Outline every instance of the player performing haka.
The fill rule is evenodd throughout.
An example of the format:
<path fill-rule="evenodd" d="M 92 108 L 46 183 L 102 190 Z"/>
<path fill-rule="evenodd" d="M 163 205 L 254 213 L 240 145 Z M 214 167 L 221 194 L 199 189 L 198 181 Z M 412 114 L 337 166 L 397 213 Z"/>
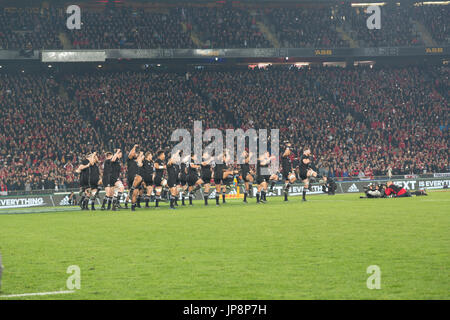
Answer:
<path fill-rule="evenodd" d="M 193 196 L 196 190 L 200 189 L 204 182 L 203 181 L 199 176 L 198 174 L 198 170 L 200 167 L 200 165 L 195 164 L 196 159 L 197 159 L 195 154 L 191 155 L 191 160 L 188 166 L 187 172 L 188 191 L 189 201 L 189 205 L 193 205 L 192 200 L 193 200 Z"/>
<path fill-rule="evenodd" d="M 133 147 L 129 153 L 127 159 L 127 176 L 128 194 L 125 201 L 125 208 L 128 208 L 128 201 L 131 200 L 131 199 L 133 195 L 133 191 L 132 191 L 134 179 L 138 171 L 137 162 L 137 157 L 139 153 L 138 146 L 137 144 L 133 146 Z"/>
<path fill-rule="evenodd" d="M 185 155 L 184 156 L 182 152 L 180 153 L 181 161 L 181 162 L 179 166 L 179 183 L 181 188 L 180 192 L 182 204 L 184 207 L 185 203 L 185 198 L 188 187 L 187 178 L 188 180 L 188 169 L 190 156 L 189 154 Z"/>
<path fill-rule="evenodd" d="M 317 177 L 321 177 L 320 176 L 317 172 L 313 170 L 313 165 L 312 161 L 313 157 L 312 157 L 310 148 L 308 147 L 307 146 L 304 150 L 302 155 L 300 159 L 299 168 L 299 176 L 300 178 L 304 184 L 303 192 L 302 193 L 302 201 L 307 201 L 306 198 L 306 191 L 307 189 L 311 191 L 311 187 L 310 180 Z M 326 180 L 325 176 L 324 179 Z"/>
<path fill-rule="evenodd" d="M 89 172 L 89 191 L 90 199 L 89 201 L 91 205 L 91 210 L 95 210 L 95 200 L 99 190 L 99 186 L 102 182 L 100 176 L 100 171 L 98 165 L 99 160 L 97 155 L 95 151 L 91 157 L 90 161 Z"/>
<path fill-rule="evenodd" d="M 210 187 L 212 176 L 212 168 L 211 164 L 213 160 L 213 157 L 206 152 L 205 152 L 203 156 L 203 160 L 201 163 L 201 179 L 203 183 L 204 187 L 204 201 L 205 205 L 208 205 L 208 200 L 210 191 Z"/>
<path fill-rule="evenodd" d="M 90 160 L 91 154 L 88 154 L 82 161 L 78 168 L 74 171 L 80 174 L 80 195 L 81 197 L 80 202 L 80 206 L 82 210 L 88 210 L 88 202 L 89 176 L 89 172 Z"/>
<path fill-rule="evenodd" d="M 285 151 L 282 155 L 281 163 L 282 167 L 282 172 L 283 178 L 285 181 L 284 190 L 284 201 L 288 201 L 288 194 L 290 186 L 290 184 L 294 183 L 296 180 L 296 176 L 294 172 L 293 171 L 291 160 L 291 156 L 292 152 L 290 143 L 286 143 Z"/>
<path fill-rule="evenodd" d="M 244 198 L 243 202 L 247 204 L 247 196 L 252 194 L 251 193 L 253 189 L 253 188 L 252 184 L 254 180 L 250 167 L 249 160 L 250 162 L 251 152 L 250 154 L 246 151 L 244 151 L 244 163 L 240 165 L 241 171 L 241 175 L 242 179 L 244 182 Z"/>
<path fill-rule="evenodd" d="M 145 188 L 145 194 L 144 198 L 146 203 L 146 208 L 148 208 L 149 200 L 153 190 L 153 166 L 152 155 L 150 152 L 146 152 L 145 155 L 141 151 L 137 158 L 137 165 L 138 169 L 133 182 L 132 187 L 130 191 L 132 195 L 132 203 L 131 210 L 134 211 L 137 206 L 138 199 L 141 187 Z"/>
<path fill-rule="evenodd" d="M 154 181 L 156 194 L 155 201 L 155 207 L 157 208 L 159 207 L 159 203 L 161 199 L 161 194 L 162 188 L 166 186 L 167 185 L 167 181 L 165 180 L 163 175 L 166 168 L 166 166 L 164 162 L 165 160 L 165 154 L 163 150 L 159 150 L 156 155 L 157 155 L 157 159 L 156 159 L 154 164 L 155 172 L 155 176 Z"/>
<path fill-rule="evenodd" d="M 238 171 L 232 169 L 231 164 L 231 160 L 227 152 L 223 154 L 221 163 L 217 160 L 214 167 L 214 171 L 213 175 L 216 191 L 216 206 L 220 205 L 219 204 L 220 194 L 222 194 L 222 203 L 226 203 L 226 188 L 233 183 L 234 174 L 238 174 Z M 220 160 L 220 154 L 215 158 Z"/>
<path fill-rule="evenodd" d="M 169 160 L 167 163 L 167 168 L 168 180 L 167 184 L 169 189 L 170 209 L 175 209 L 175 206 L 176 200 L 178 196 L 178 190 L 177 186 L 179 173 L 178 168 L 178 163 L 180 163 L 180 158 L 179 154 L 180 152 L 171 155 Z"/>

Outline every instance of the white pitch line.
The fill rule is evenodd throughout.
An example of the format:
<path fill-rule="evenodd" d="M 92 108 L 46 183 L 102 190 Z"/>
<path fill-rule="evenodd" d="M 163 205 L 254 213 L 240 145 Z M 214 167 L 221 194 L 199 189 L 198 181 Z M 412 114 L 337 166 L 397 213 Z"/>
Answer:
<path fill-rule="evenodd" d="M 12 298 L 17 297 L 36 296 L 53 295 L 66 294 L 73 293 L 76 291 L 56 291 L 52 292 L 48 292 L 32 293 L 17 294 L 7 295 L 1 295 L 0 298 Z"/>

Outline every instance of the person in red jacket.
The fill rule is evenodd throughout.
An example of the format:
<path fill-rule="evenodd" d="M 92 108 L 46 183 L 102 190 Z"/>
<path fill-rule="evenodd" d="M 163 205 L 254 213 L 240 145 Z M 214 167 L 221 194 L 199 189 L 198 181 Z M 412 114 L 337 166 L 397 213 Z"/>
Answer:
<path fill-rule="evenodd" d="M 404 188 L 401 187 L 394 184 L 393 183 L 392 181 L 388 181 L 386 185 L 385 191 L 385 195 L 387 196 L 400 197 L 411 197 L 411 195 L 409 191 Z"/>

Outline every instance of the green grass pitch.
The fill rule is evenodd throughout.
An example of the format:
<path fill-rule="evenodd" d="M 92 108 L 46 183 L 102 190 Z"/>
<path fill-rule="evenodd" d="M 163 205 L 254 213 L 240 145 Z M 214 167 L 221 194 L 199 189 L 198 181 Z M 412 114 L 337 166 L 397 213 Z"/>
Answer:
<path fill-rule="evenodd" d="M 309 196 L 309 202 L 301 203 L 299 197 L 291 197 L 287 204 L 280 198 L 268 198 L 268 203 L 257 205 L 254 198 L 245 206 L 240 200 L 229 200 L 227 204 L 216 208 L 212 200 L 207 208 L 199 201 L 194 202 L 194 207 L 181 207 L 177 210 L 168 210 L 166 203 L 159 209 L 111 212 L 96 211 L 92 212 L 77 211 L 30 214 L 0 214 L 0 250 L 5 268 L 1 295 L 58 291 L 66 290 L 67 268 L 74 264 L 81 268 L 81 289 L 71 294 L 20 298 L 25 299 L 449 299 L 450 209 L 450 192 L 430 192 L 429 197 L 415 197 L 407 199 L 359 199 L 359 194 Z M 376 264 L 381 270 L 381 289 L 368 290 L 366 268 Z"/>

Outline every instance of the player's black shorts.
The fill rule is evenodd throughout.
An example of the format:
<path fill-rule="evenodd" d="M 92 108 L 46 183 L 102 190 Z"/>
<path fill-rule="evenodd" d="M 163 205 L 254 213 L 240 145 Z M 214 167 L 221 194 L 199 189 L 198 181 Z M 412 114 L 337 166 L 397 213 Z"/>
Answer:
<path fill-rule="evenodd" d="M 109 177 L 109 181 L 108 183 L 110 187 L 116 186 L 115 185 L 115 184 L 118 180 L 120 178 L 112 175 Z"/>
<path fill-rule="evenodd" d="M 133 187 L 134 180 L 136 175 L 132 176 L 128 176 L 127 179 L 128 188 L 131 189 L 129 188 Z"/>
<path fill-rule="evenodd" d="M 85 189 L 90 188 L 89 180 L 86 178 L 84 178 L 80 180 L 80 187 Z"/>
<path fill-rule="evenodd" d="M 291 173 L 290 171 L 284 171 L 283 169 L 282 174 L 284 180 L 289 180 L 289 177 Z"/>
<path fill-rule="evenodd" d="M 214 181 L 215 185 L 221 185 L 223 181 L 223 179 L 221 178 L 214 178 Z"/>
<path fill-rule="evenodd" d="M 184 174 L 180 174 L 179 178 L 178 181 L 179 179 L 179 184 L 183 186 L 187 184 L 187 176 Z"/>
<path fill-rule="evenodd" d="M 162 181 L 164 180 L 162 176 L 156 176 L 154 180 L 154 183 L 156 187 L 161 187 L 162 185 Z"/>
<path fill-rule="evenodd" d="M 194 175 L 189 175 L 187 178 L 188 187 L 189 186 L 194 186 L 195 184 L 198 180 L 198 176 Z"/>
<path fill-rule="evenodd" d="M 142 182 L 144 182 L 146 186 L 152 186 L 153 184 L 153 179 L 152 175 L 148 174 L 145 174 L 141 176 L 142 180 Z"/>
<path fill-rule="evenodd" d="M 168 179 L 168 187 L 171 188 L 176 187 L 178 183 L 177 184 L 177 179 L 178 178 L 169 176 Z"/>
<path fill-rule="evenodd" d="M 307 173 L 308 172 L 304 170 L 300 170 L 299 172 L 299 176 L 301 180 L 304 180 L 308 178 Z"/>
<path fill-rule="evenodd" d="M 242 173 L 242 178 L 245 182 L 249 182 L 251 181 L 247 178 L 250 173 L 249 171 L 245 171 L 243 172 Z"/>
<path fill-rule="evenodd" d="M 210 174 L 212 173 L 205 173 L 207 174 L 202 174 L 201 178 L 205 184 L 209 184 L 211 180 L 212 175 Z"/>
<path fill-rule="evenodd" d="M 234 177 L 232 176 L 230 177 L 226 177 L 228 178 L 223 179 L 223 184 L 225 185 L 229 185 L 233 184 L 234 180 Z"/>
<path fill-rule="evenodd" d="M 90 182 L 90 186 L 88 186 L 92 189 L 98 189 L 98 180 L 96 181 L 92 181 Z"/>
<path fill-rule="evenodd" d="M 257 176 L 256 180 L 257 184 L 260 184 L 264 182 L 265 180 L 265 182 L 269 182 L 270 176 L 271 175 L 260 175 L 258 176 Z"/>

